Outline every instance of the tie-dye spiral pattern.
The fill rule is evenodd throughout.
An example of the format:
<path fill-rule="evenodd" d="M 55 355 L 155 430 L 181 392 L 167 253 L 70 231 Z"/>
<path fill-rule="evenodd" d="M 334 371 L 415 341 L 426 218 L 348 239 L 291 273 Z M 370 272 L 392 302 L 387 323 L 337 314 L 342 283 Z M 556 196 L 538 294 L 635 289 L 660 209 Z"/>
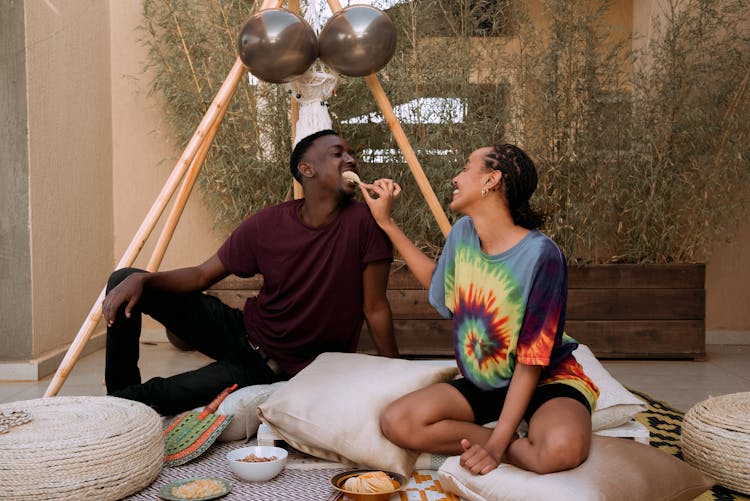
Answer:
<path fill-rule="evenodd" d="M 545 366 L 539 384 L 557 382 L 569 384 L 585 394 L 593 410 L 598 391 L 571 353 L 578 344 L 563 332 L 567 292 L 567 277 L 564 258 L 555 244 L 540 232 L 532 231 L 513 248 L 499 255 L 490 256 L 483 253 L 471 219 L 463 218 L 457 222 L 449 236 L 433 277 L 430 289 L 430 301 L 444 316 L 453 318 L 454 348 L 460 371 L 478 387 L 488 390 L 508 386 L 516 363 Z"/>
<path fill-rule="evenodd" d="M 477 248 L 462 243 L 457 246 L 455 257 L 455 277 L 471 276 L 471 280 L 461 280 L 451 288 L 447 287 L 445 292 L 446 302 L 452 300 L 455 349 L 464 373 L 471 373 L 479 387 L 494 388 L 505 386 L 512 374 L 515 361 L 509 359 L 509 350 L 515 347 L 515 341 L 522 322 L 522 304 L 517 284 L 502 264 L 494 266 L 482 259 Z"/>

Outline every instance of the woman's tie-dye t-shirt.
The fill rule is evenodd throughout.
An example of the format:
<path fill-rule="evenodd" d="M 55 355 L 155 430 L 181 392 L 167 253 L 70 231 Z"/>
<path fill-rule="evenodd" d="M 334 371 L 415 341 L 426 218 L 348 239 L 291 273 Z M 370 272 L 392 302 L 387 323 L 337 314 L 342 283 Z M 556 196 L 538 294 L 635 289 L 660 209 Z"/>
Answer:
<path fill-rule="evenodd" d="M 487 255 L 481 250 L 480 241 L 470 217 L 463 217 L 454 226 L 448 238 L 433 275 L 429 292 L 430 303 L 445 317 L 453 319 L 454 348 L 458 365 L 463 375 L 478 387 L 486 390 L 500 388 L 509 384 L 516 363 L 544 366 L 539 385 L 555 382 L 569 384 L 584 394 L 594 410 L 599 388 L 585 375 L 572 353 L 578 342 L 563 333 L 565 319 L 567 295 L 567 271 L 565 258 L 555 243 L 540 231 L 532 230 L 511 249 L 496 255 Z"/>

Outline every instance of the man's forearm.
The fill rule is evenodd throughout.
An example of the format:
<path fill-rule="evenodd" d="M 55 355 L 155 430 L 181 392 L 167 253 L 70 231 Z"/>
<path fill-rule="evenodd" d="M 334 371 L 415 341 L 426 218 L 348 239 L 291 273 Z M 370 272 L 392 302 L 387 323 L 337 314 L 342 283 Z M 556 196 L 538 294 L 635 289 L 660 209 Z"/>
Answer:
<path fill-rule="evenodd" d="M 202 291 L 228 275 L 223 265 L 217 256 L 213 256 L 200 265 L 196 266 L 177 269 L 164 272 L 156 272 L 148 274 L 144 279 L 144 285 L 149 288 L 168 291 L 176 293 L 185 293 Z"/>
<path fill-rule="evenodd" d="M 392 315 L 388 303 L 371 311 L 365 313 L 369 331 L 373 342 L 379 355 L 382 356 L 395 358 L 399 357 L 399 353 L 393 329 Z"/>
<path fill-rule="evenodd" d="M 186 293 L 199 291 L 204 289 L 205 285 L 201 279 L 201 275 L 197 268 L 184 268 L 161 272 L 153 272 L 144 277 L 144 286 L 150 289 L 162 290 L 177 293 Z"/>

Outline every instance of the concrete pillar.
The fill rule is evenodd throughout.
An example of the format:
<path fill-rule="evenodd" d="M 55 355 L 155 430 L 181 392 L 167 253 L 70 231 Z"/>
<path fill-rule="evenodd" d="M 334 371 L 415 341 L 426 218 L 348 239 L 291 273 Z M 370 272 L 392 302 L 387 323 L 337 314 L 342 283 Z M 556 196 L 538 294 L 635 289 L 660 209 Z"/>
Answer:
<path fill-rule="evenodd" d="M 65 2 L 6 0 L 0 5 L 0 103 L 4 129 L 0 178 L 0 224 L 3 230 L 0 257 L 0 379 L 37 379 L 54 371 L 112 268 L 112 150 L 110 80 L 109 3 L 98 0 L 76 0 Z M 103 346 L 100 338 L 91 348 Z"/>
<path fill-rule="evenodd" d="M 20 0 L 6 0 L 0 7 L 0 114 L 3 118 L 0 122 L 0 136 L 3 145 L 0 149 L 0 360 L 17 360 L 30 357 L 32 348 L 31 259 L 29 213 L 28 119 L 27 115 L 24 2 Z"/>

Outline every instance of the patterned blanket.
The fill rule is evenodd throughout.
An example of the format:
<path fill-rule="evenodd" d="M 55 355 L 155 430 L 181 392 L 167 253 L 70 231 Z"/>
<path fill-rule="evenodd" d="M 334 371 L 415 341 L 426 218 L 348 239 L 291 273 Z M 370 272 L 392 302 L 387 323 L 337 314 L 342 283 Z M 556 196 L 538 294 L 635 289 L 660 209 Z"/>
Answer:
<path fill-rule="evenodd" d="M 334 500 L 337 493 L 330 484 L 330 479 L 338 473 L 351 468 L 344 465 L 314 458 L 298 452 L 291 452 L 286 467 L 279 476 L 267 482 L 251 483 L 242 482 L 233 475 L 225 459 L 226 453 L 237 448 L 255 444 L 255 439 L 246 444 L 242 441 L 215 444 L 199 458 L 177 467 L 165 467 L 151 486 L 126 499 L 135 500 L 152 501 L 158 499 L 159 489 L 164 485 L 173 481 L 198 477 L 219 477 L 229 480 L 232 485 L 232 492 L 221 499 L 229 501 L 236 500 L 315 501 Z M 439 481 L 437 471 L 419 470 L 413 473 L 404 489 L 391 501 L 459 501 L 458 497 L 444 493 Z"/>

